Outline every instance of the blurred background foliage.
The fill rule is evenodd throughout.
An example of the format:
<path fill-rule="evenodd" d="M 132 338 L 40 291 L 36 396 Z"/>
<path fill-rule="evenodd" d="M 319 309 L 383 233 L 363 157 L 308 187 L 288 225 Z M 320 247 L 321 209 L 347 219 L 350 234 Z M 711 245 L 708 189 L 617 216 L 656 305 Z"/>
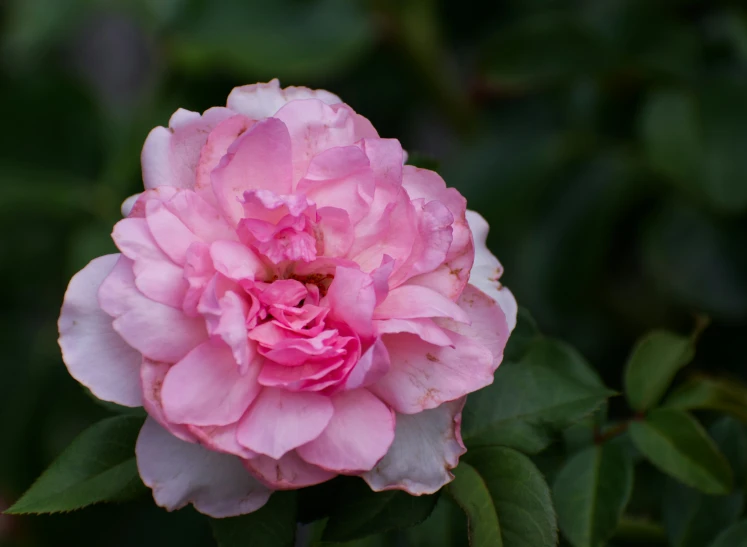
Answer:
<path fill-rule="evenodd" d="M 180 107 L 199 111 L 223 103 L 232 86 L 280 77 L 282 84 L 331 89 L 373 122 L 382 136 L 399 138 L 416 164 L 436 168 L 491 224 L 490 246 L 506 268 L 504 280 L 544 331 L 576 345 L 610 387 L 621 390 L 622 368 L 635 338 L 655 326 L 688 332 L 697 313 L 713 319 L 701 339 L 695 361 L 684 373 L 724 374 L 747 379 L 744 351 L 747 329 L 747 8 L 735 0 L 399 0 L 6 0 L 0 6 L 0 264 L 2 268 L 0 334 L 4 355 L 0 372 L 0 505 L 14 500 L 81 429 L 108 414 L 67 375 L 55 343 L 57 314 L 68 279 L 92 258 L 115 250 L 109 236 L 122 200 L 140 188 L 139 152 L 147 132 Z M 94 507 L 68 515 L 27 518 L 0 516 L 0 546 L 55 545 L 74 538 L 76 545 L 210 545 L 210 528 L 189 509 L 166 515 L 145 497 L 142 503 Z M 691 524 L 709 522 L 710 501 L 699 494 L 681 492 L 644 466 L 636 472 L 651 475 L 651 480 L 637 480 L 629 511 L 666 522 L 672 545 L 701 545 L 699 537 L 710 539 L 727 524 L 701 529 Z M 435 534 L 463 543 L 464 529 L 437 515 L 454 510 L 444 502 L 433 516 L 447 528 L 412 531 L 408 545 L 430 545 Z M 693 496 L 687 515 L 666 513 L 665 498 Z M 723 514 L 730 524 L 742 513 L 741 499 Z M 625 413 L 623 402 L 612 398 L 610 416 Z M 552 451 L 543 468 L 552 475 Z"/>

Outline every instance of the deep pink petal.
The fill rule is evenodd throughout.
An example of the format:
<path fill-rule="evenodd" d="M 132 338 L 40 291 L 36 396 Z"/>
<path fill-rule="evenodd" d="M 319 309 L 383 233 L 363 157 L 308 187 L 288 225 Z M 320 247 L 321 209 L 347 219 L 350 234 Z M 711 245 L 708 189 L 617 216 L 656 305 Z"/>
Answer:
<path fill-rule="evenodd" d="M 460 456 L 466 452 L 460 434 L 461 412 L 465 402 L 464 398 L 415 414 L 398 414 L 394 442 L 385 456 L 371 471 L 366 472 L 362 476 L 374 491 L 397 489 L 404 490 L 413 495 L 433 494 L 454 478 L 450 470 L 457 466 Z"/>
<path fill-rule="evenodd" d="M 338 320 L 350 326 L 359 336 L 366 337 L 373 335 L 373 325 L 372 320 L 376 303 L 376 296 L 373 284 L 373 280 L 369 274 L 353 268 L 338 267 L 333 281 L 327 293 L 330 309 L 330 318 Z"/>
<path fill-rule="evenodd" d="M 238 428 L 238 439 L 240 443 L 253 451 L 278 459 L 291 450 L 318 437 L 330 421 L 333 413 L 333 407 L 328 397 L 314 393 L 302 392 L 290 392 L 275 388 L 263 388 L 256 400 L 241 421 Z"/>
<path fill-rule="evenodd" d="M 65 294 L 58 325 L 60 335 L 59 342 L 65 364 L 73 377 L 88 388 L 98 398 L 126 406 L 141 406 L 141 400 L 139 376 L 140 354 L 126 343 L 112 327 L 112 318 L 100 308 L 97 295 L 100 285 L 118 262 L 119 253 L 96 258 L 72 278 Z"/>
<path fill-rule="evenodd" d="M 297 449 L 298 454 L 306 461 L 327 470 L 343 473 L 354 473 L 372 469 L 386 453 L 394 440 L 395 418 L 391 409 L 367 389 L 357 389 L 337 393 L 331 397 L 334 408 L 334 414 L 326 428 L 317 438 Z"/>
<path fill-rule="evenodd" d="M 457 399 L 492 383 L 494 370 L 494 357 L 488 348 L 471 338 L 454 333 L 450 335 L 454 347 L 441 347 L 430 344 L 411 334 L 386 335 L 382 337 L 388 349 L 392 365 L 388 373 L 378 382 L 369 388 L 397 411 L 406 414 L 412 414 L 436 407 L 443 403 Z"/>
<path fill-rule="evenodd" d="M 386 347 L 378 337 L 373 344 L 362 355 L 350 373 L 345 384 L 345 389 L 355 389 L 361 387 L 365 387 L 376 382 L 386 374 L 390 367 L 390 359 Z"/>
<path fill-rule="evenodd" d="M 212 185 L 218 204 L 226 217 L 235 225 L 243 216 L 243 208 L 240 200 L 246 191 L 257 189 L 269 189 L 279 194 L 291 193 L 291 142 L 287 127 L 280 120 L 269 118 L 256 124 L 235 141 L 216 169 L 212 171 Z"/>
<path fill-rule="evenodd" d="M 335 477 L 336 473 L 328 471 L 308 463 L 299 457 L 295 450 L 287 453 L 281 459 L 274 459 L 268 456 L 261 455 L 245 461 L 244 464 L 251 473 L 260 481 L 270 488 L 278 490 L 296 489 L 321 483 Z"/>
<path fill-rule="evenodd" d="M 197 425 L 226 425 L 238 421 L 260 391 L 260 387 L 255 379 L 260 370 L 258 366 L 252 367 L 242 376 L 229 348 L 224 342 L 208 341 L 198 346 L 172 367 L 165 377 L 161 394 L 165 415 L 170 422 Z"/>
<path fill-rule="evenodd" d="M 137 440 L 136 453 L 139 474 L 144 483 L 152 489 L 156 503 L 170 511 L 176 510 L 190 503 L 199 511 L 216 519 L 250 513 L 262 507 L 269 498 L 271 491 L 255 479 L 243 466 L 241 458 L 212 451 L 198 444 L 190 443 L 178 439 L 165 430 L 154 419 L 147 419 Z"/>

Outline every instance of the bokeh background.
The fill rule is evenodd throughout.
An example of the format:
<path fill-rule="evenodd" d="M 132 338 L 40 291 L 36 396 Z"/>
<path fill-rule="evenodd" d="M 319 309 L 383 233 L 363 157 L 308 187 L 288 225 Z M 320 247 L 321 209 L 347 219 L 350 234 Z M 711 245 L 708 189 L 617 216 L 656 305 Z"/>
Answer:
<path fill-rule="evenodd" d="M 110 412 L 88 397 L 64 369 L 56 343 L 56 321 L 67 280 L 92 258 L 115 250 L 109 236 L 123 199 L 139 190 L 139 152 L 147 133 L 179 107 L 200 111 L 223 102 L 233 86 L 279 77 L 282 84 L 331 89 L 373 122 L 382 136 L 400 138 L 414 163 L 437 169 L 491 224 L 490 246 L 505 265 L 505 282 L 546 332 L 577 346 L 612 387 L 620 389 L 622 368 L 634 340 L 649 328 L 664 327 L 688 333 L 698 313 L 713 319 L 702 338 L 692 370 L 746 377 L 747 318 L 747 7 L 725 0 L 260 0 L 4 0 L 0 5 L 0 287 L 0 505 L 13 501 L 82 429 Z M 19 518 L 0 516 L 0 546 L 95 545 L 178 545 L 182 547 L 211 545 L 209 526 L 189 509 L 168 515 L 145 498 L 141 502 L 91 508 L 69 515 Z M 658 518 L 654 494 L 635 496 L 630 509 Z M 613 399 L 612 416 L 626 410 Z"/>

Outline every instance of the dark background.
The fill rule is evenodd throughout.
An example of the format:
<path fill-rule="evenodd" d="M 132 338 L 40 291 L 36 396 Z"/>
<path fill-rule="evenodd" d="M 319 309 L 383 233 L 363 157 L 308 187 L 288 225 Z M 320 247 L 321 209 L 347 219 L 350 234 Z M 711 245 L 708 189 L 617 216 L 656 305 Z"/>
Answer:
<path fill-rule="evenodd" d="M 66 372 L 56 345 L 56 319 L 69 277 L 96 256 L 115 251 L 109 237 L 122 200 L 140 189 L 139 153 L 146 134 L 179 107 L 200 111 L 222 103 L 233 86 L 279 77 L 282 84 L 326 88 L 371 120 L 382 136 L 399 138 L 416 164 L 436 168 L 491 224 L 490 246 L 505 266 L 505 282 L 546 332 L 578 346 L 611 387 L 620 390 L 622 368 L 634 340 L 649 328 L 666 327 L 685 333 L 693 328 L 695 314 L 708 314 L 713 322 L 702 337 L 692 370 L 745 377 L 747 297 L 747 10 L 740 3 L 716 0 L 505 0 L 492 2 L 416 0 L 359 2 L 352 0 L 5 0 L 0 6 L 0 342 L 0 507 L 16 499 L 79 431 L 107 414 Z M 0 516 L 0 546 L 93 545 L 210 545 L 210 528 L 189 509 L 168 515 L 145 499 L 118 507 L 94 507 L 69 515 L 19 518 Z M 612 416 L 626 411 L 624 405 L 612 400 Z"/>

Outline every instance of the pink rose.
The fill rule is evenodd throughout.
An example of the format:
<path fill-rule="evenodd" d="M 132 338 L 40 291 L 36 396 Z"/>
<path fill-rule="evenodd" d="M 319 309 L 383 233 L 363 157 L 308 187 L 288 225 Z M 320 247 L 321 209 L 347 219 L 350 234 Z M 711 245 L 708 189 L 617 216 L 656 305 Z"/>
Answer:
<path fill-rule="evenodd" d="M 192 502 L 199 511 L 218 518 L 250 512 L 264 505 L 273 490 L 298 488 L 323 482 L 339 474 L 360 475 L 374 490 L 403 489 L 415 495 L 435 492 L 454 477 L 449 473 L 465 450 L 460 437 L 460 416 L 466 395 L 491 383 L 516 316 L 516 302 L 498 282 L 501 266 L 485 247 L 488 226 L 436 173 L 403 164 L 404 153 L 397 139 L 381 139 L 370 123 L 331 93 L 300 88 L 281 89 L 277 81 L 233 89 L 225 107 L 212 108 L 201 114 L 178 109 L 167 128 L 157 127 L 147 137 L 142 154 L 145 191 L 122 205 L 126 217 L 114 226 L 113 239 L 121 253 L 97 258 L 71 279 L 59 319 L 60 344 L 69 372 L 99 398 L 128 406 L 144 406 L 149 415 L 135 447 L 140 474 L 159 504 L 171 510 Z"/>

